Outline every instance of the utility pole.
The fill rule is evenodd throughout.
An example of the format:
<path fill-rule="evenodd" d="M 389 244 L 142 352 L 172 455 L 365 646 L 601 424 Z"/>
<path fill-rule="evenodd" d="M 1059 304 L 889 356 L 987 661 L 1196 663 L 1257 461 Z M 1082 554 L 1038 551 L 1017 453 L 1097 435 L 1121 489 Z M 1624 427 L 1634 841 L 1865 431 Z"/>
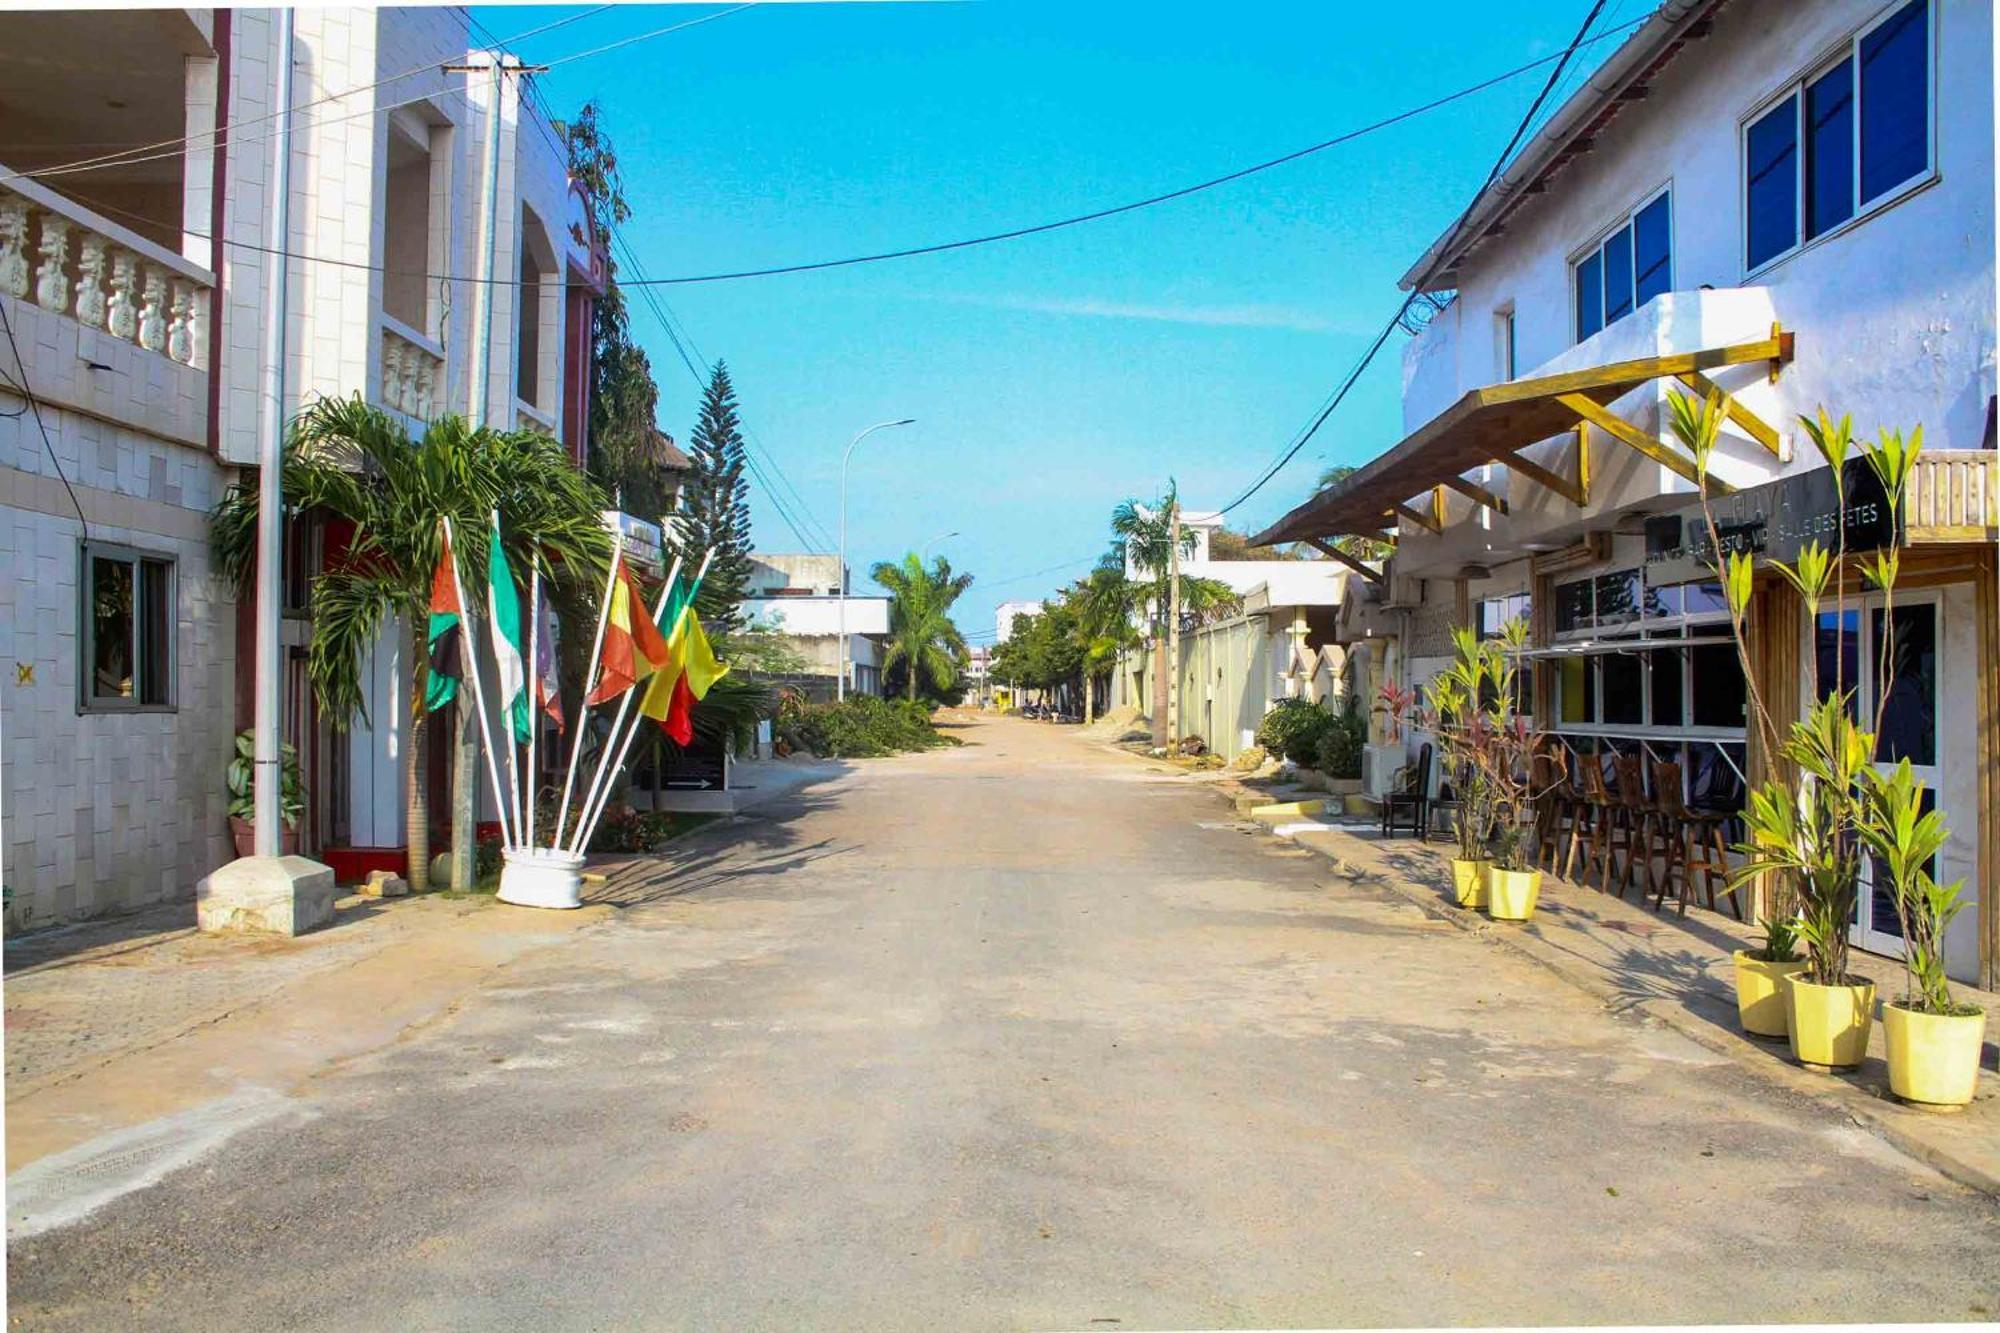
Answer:
<path fill-rule="evenodd" d="M 1168 717 L 1169 735 L 1167 746 L 1170 753 L 1177 753 L 1183 736 L 1180 712 L 1179 653 L 1181 590 L 1180 582 L 1181 546 L 1181 513 L 1176 495 L 1169 506 L 1170 564 L 1170 610 L 1168 625 L 1166 713 Z"/>

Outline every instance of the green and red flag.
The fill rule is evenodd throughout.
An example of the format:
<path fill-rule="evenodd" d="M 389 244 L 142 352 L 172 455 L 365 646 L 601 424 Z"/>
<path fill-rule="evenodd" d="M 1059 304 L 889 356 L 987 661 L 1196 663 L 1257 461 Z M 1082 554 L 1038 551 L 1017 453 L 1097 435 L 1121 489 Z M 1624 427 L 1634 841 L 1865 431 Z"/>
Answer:
<path fill-rule="evenodd" d="M 425 712 L 434 711 L 455 699 L 463 673 L 463 641 L 462 612 L 451 562 L 453 558 L 449 533 L 442 535 L 441 554 L 433 576 L 427 635 L 428 669 L 424 703 Z"/>
<path fill-rule="evenodd" d="M 489 611 L 498 690 L 498 706 L 516 740 L 525 745 L 531 732 L 531 707 L 528 696 L 527 666 L 524 657 L 521 607 L 517 589 L 505 558 L 496 511 L 489 543 Z"/>
<path fill-rule="evenodd" d="M 642 596 L 627 570 L 621 568 L 612 588 L 601 655 L 598 684 L 586 701 L 594 707 L 627 691 L 652 675 L 669 660 L 666 641 L 646 610 Z"/>

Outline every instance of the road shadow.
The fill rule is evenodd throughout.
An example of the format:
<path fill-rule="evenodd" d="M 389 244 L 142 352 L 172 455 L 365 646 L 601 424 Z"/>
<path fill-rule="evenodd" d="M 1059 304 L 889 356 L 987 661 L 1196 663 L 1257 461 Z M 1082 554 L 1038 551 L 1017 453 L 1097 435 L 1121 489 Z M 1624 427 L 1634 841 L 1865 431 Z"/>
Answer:
<path fill-rule="evenodd" d="M 197 934 L 197 910 L 191 891 L 188 898 L 8 937 L 4 949 L 4 974 L 7 978 L 37 974 L 81 963 L 101 963 Z M 350 895 L 337 902 L 332 921 L 299 937 L 246 933 L 237 937 L 247 949 L 277 950 L 316 940 L 377 915 L 386 908 L 381 900 Z"/>

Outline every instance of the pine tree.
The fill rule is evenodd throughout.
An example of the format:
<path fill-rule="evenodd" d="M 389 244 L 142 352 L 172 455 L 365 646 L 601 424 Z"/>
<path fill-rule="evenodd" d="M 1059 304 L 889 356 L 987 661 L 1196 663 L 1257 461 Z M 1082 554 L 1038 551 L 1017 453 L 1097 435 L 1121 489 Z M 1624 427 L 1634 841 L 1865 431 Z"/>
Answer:
<path fill-rule="evenodd" d="M 729 633 L 741 626 L 740 605 L 747 586 L 750 564 L 751 536 L 745 449 L 733 388 L 726 366 L 718 361 L 703 395 L 699 418 L 691 438 L 692 472 L 676 523 L 684 567 L 692 574 L 709 550 L 714 550 L 697 604 L 698 613 L 712 632 Z"/>

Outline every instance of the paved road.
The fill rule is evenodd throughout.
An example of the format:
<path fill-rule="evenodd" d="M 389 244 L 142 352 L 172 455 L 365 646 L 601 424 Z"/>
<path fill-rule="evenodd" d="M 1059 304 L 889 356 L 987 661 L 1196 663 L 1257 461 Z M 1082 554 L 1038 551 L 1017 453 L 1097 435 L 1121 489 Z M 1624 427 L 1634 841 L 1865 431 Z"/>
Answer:
<path fill-rule="evenodd" d="M 1212 799 L 1140 763 L 1031 722 L 983 722 L 964 749 L 862 765 L 622 883 L 618 920 L 514 967 L 445 1020 L 297 1091 L 289 1108 L 151 1188 L 9 1250 L 12 1314 L 20 1327 L 281 1328 L 964 1328 L 1959 1319 L 2000 1313 L 2000 1213 L 1817 1107 L 1788 1098 L 1674 1033 L 1613 1016 L 1541 971 L 1384 897 L 1324 877 L 1326 862 L 1233 827 Z"/>

